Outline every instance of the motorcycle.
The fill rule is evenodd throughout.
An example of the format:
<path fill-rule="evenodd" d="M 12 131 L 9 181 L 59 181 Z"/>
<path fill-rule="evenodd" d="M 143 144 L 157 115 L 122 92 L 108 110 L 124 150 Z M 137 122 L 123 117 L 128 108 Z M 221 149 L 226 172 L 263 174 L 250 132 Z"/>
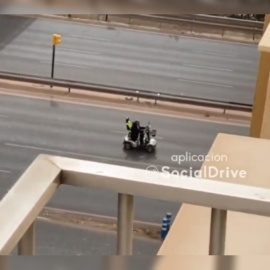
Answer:
<path fill-rule="evenodd" d="M 156 148 L 157 144 L 156 138 L 156 130 L 152 130 L 151 127 L 150 123 L 148 123 L 143 132 L 143 143 L 141 146 L 139 138 L 137 141 L 133 141 L 131 138 L 131 132 L 127 133 L 129 134 L 124 137 L 123 145 L 125 150 L 139 149 L 143 149 L 150 153 L 154 152 Z"/>

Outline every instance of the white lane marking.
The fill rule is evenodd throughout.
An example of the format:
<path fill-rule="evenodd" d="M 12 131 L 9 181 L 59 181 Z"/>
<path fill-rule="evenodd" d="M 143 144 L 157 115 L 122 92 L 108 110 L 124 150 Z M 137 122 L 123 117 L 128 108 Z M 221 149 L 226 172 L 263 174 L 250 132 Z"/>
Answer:
<path fill-rule="evenodd" d="M 230 69 L 220 68 L 207 66 L 193 65 L 188 64 L 184 64 L 184 66 L 193 67 L 197 68 L 206 69 L 220 71 L 232 72 L 235 70 Z"/>
<path fill-rule="evenodd" d="M 5 170 L 1 170 L 0 168 L 0 173 L 4 173 L 8 174 L 12 172 Z"/>
<path fill-rule="evenodd" d="M 78 105 L 83 106 L 88 106 L 96 108 L 101 108 L 127 112 L 125 111 L 134 112 L 138 113 L 137 112 L 147 115 L 152 115 L 170 118 L 189 120 L 197 122 L 216 123 L 214 124 L 233 126 L 250 127 L 250 124 L 237 123 L 233 122 L 228 122 L 220 120 L 197 117 L 185 116 L 170 114 L 168 113 L 145 111 L 141 109 L 129 108 L 122 108 L 109 105 L 90 103 L 88 103 L 80 101 L 64 100 L 59 98 L 55 98 L 54 101 L 57 102 L 68 104 Z M 24 98 L 31 99 L 42 100 L 51 101 L 51 98 L 34 96 L 29 95 L 20 93 L 21 94 L 15 93 L 11 93 L 1 92 L 6 90 L 2 88 L 0 88 L 0 94 L 4 95 Z"/>
<path fill-rule="evenodd" d="M 227 88 L 231 88 L 234 86 L 229 85 L 219 84 L 207 82 L 199 81 L 185 79 L 179 78 L 176 80 L 180 81 L 192 83 L 202 84 L 214 86 L 218 86 Z"/>
<path fill-rule="evenodd" d="M 82 53 L 94 55 L 92 54 L 97 55 L 98 55 L 101 53 L 92 51 L 81 50 L 77 50 L 63 47 L 62 47 L 58 49 L 60 50 L 58 51 L 64 50 L 62 51 L 66 51 L 78 53 Z"/>
<path fill-rule="evenodd" d="M 159 167 L 163 167 L 165 165 L 152 164 L 144 162 L 140 162 L 123 159 L 112 158 L 103 156 L 92 155 L 86 154 L 77 153 L 65 151 L 58 150 L 46 148 L 37 147 L 26 145 L 22 145 L 10 143 L 6 143 L 4 144 L 5 146 L 14 147 L 28 149 L 34 150 L 45 151 L 55 153 L 68 154 L 75 155 L 79 157 L 85 157 L 97 159 L 101 159 L 102 161 L 107 160 L 112 161 L 116 162 L 115 161 L 119 162 L 123 164 L 124 163 L 135 165 L 139 165 L 144 166 L 142 167 L 146 169 L 150 166 L 153 166 L 159 168 Z M 175 169 L 180 170 L 178 169 L 183 169 L 185 168 L 170 166 L 171 169 Z"/>
<path fill-rule="evenodd" d="M 22 145 L 10 143 L 6 143 L 3 145 L 7 146 L 23 148 L 29 149 L 38 150 L 44 151 L 51 152 L 59 153 L 68 154 L 84 157 L 94 157 L 96 156 L 85 154 L 77 154 L 79 153 L 65 151 L 52 149 L 47 148 L 37 147 L 26 145 Z"/>
<path fill-rule="evenodd" d="M 102 156 L 85 154 L 73 152 L 58 150 L 46 148 L 37 147 L 26 145 L 22 145 L 10 143 L 6 143 L 3 145 L 7 146 L 20 148 L 36 150 L 49 152 L 63 154 L 78 156 L 79 157 L 83 157 L 92 158 L 105 160 L 116 161 L 123 163 L 138 164 L 143 165 L 143 166 L 147 165 L 146 163 L 130 161 L 123 159 L 124 160 L 120 159 L 107 157 Z"/>
<path fill-rule="evenodd" d="M 126 135 L 127 133 L 128 132 L 120 131 L 110 131 L 113 133 L 121 134 Z M 160 137 L 156 136 L 157 139 L 163 140 L 164 138 L 165 137 Z"/>
<path fill-rule="evenodd" d="M 55 65 L 65 66 L 70 67 L 74 67 L 84 69 L 92 69 L 92 67 L 78 65 L 65 63 L 58 62 L 56 61 Z M 51 64 L 51 62 L 47 61 L 41 61 L 41 63 L 46 64 Z"/>
<path fill-rule="evenodd" d="M 222 56 L 229 57 L 237 57 L 237 55 L 235 54 L 219 53 L 217 52 L 210 52 L 199 50 L 194 50 L 191 52 L 198 53 L 199 53 L 203 55 L 205 54 L 208 55 Z"/>
<path fill-rule="evenodd" d="M 73 37 L 78 38 L 85 39 L 94 40 L 101 41 L 105 41 L 109 42 L 113 40 L 107 39 L 99 38 L 88 36 L 75 35 L 65 34 L 65 36 Z"/>

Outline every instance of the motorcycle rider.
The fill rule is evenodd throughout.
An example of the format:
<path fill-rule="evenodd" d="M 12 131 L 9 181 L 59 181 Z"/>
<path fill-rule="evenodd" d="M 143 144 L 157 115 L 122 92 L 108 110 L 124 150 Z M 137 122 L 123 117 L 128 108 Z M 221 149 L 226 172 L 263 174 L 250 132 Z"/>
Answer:
<path fill-rule="evenodd" d="M 133 124 L 128 117 L 127 119 L 126 117 L 126 127 L 128 131 L 131 131 Z"/>
<path fill-rule="evenodd" d="M 139 124 L 139 128 L 140 132 L 139 131 L 140 141 L 140 146 L 143 147 L 144 145 L 144 139 L 145 131 L 145 127 L 140 126 L 140 122 Z"/>
<path fill-rule="evenodd" d="M 131 138 L 134 142 L 137 141 L 140 131 L 139 121 L 137 120 L 132 123 L 131 134 Z"/>
<path fill-rule="evenodd" d="M 141 123 L 137 120 L 133 122 L 131 130 L 131 138 L 133 141 L 137 141 L 139 138 L 140 146 L 142 147 L 144 143 L 143 144 L 144 134 L 145 127 L 141 127 L 140 124 Z"/>

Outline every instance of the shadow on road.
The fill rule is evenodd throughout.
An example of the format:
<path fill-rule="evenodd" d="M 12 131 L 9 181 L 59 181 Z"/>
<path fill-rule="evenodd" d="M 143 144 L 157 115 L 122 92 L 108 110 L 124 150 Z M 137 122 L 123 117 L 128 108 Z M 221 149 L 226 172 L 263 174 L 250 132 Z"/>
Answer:
<path fill-rule="evenodd" d="M 0 18 L 0 50 L 2 50 L 10 43 L 19 35 L 29 27 L 36 19 L 34 18 L 30 18 L 17 16 L 7 15 L 1 15 Z"/>
<path fill-rule="evenodd" d="M 157 150 L 156 149 L 153 153 L 149 153 L 145 150 L 138 149 L 128 150 L 123 149 L 123 151 L 125 154 L 125 160 L 127 160 L 135 162 L 142 162 L 146 164 L 147 166 L 147 162 L 153 163 L 156 159 Z"/>

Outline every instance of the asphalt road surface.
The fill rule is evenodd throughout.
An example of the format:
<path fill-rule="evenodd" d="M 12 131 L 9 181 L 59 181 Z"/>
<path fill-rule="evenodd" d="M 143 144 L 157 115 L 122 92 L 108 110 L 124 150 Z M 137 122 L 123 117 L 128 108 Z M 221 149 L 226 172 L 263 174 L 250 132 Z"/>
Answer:
<path fill-rule="evenodd" d="M 243 135 L 248 135 L 248 127 L 233 126 L 214 123 L 149 115 L 138 113 L 131 114 L 126 111 L 63 103 L 53 103 L 49 101 L 1 95 L 0 106 L 0 198 L 11 188 L 18 178 L 36 157 L 42 153 L 120 165 L 144 169 L 151 165 L 162 166 L 169 166 L 171 170 L 191 167 L 195 170 L 200 168 L 202 162 L 184 162 L 179 165 L 171 160 L 172 156 L 181 154 L 204 155 L 208 153 L 213 141 L 219 132 Z M 54 207 L 109 216 L 117 216 L 117 194 L 101 190 L 91 190 L 62 186 L 50 203 L 49 207 Z M 125 126 L 125 120 L 126 116 L 140 119 L 142 124 L 150 121 L 153 128 L 157 129 L 158 148 L 156 154 L 149 154 L 142 152 L 124 152 L 122 146 L 123 138 L 126 133 Z M 163 217 L 168 210 L 175 215 L 179 210 L 180 205 L 172 203 L 141 198 L 135 198 L 135 219 L 143 221 L 161 223 Z"/>
<path fill-rule="evenodd" d="M 19 257 L 9 257 L 10 265 L 7 270 L 49 270 L 72 270 L 76 269 L 85 270 L 117 270 L 120 268 L 110 268 L 106 266 L 106 262 L 113 257 L 89 256 L 51 256 L 48 261 L 48 256 L 36 256 L 32 257 L 24 256 Z M 117 260 L 126 261 L 125 268 L 123 269 L 130 270 L 138 270 L 136 269 L 145 270 L 151 270 L 153 265 L 158 259 L 155 257 L 129 256 L 125 257 L 117 257 Z"/>
<path fill-rule="evenodd" d="M 64 22 L 51 20 L 3 16 L 3 14 L 0 18 L 0 70 L 42 76 L 51 76 L 52 44 L 52 35 L 56 33 L 62 34 L 62 44 L 56 48 L 55 77 L 72 80 L 155 91 L 174 94 L 253 104 L 259 59 L 259 54 L 256 46 L 222 42 L 184 37 L 169 36 L 111 28 L 91 26 L 87 24 Z"/>
<path fill-rule="evenodd" d="M 113 232 L 101 230 L 93 230 L 74 228 L 64 226 L 40 221 L 38 221 L 36 225 L 36 255 L 73 256 L 100 256 L 113 255 L 117 254 L 116 246 L 117 242 L 117 237 L 116 232 Z M 156 256 L 161 245 L 162 241 L 137 238 L 135 236 L 133 243 L 133 254 L 136 256 Z M 12 253 L 12 255 L 17 255 L 17 250 L 15 249 Z M 28 268 L 32 270 L 32 267 Z"/>
<path fill-rule="evenodd" d="M 117 270 L 120 268 L 110 268 L 105 264 L 113 257 L 89 256 L 51 256 L 49 260 L 46 256 L 37 256 L 31 257 L 27 256 L 9 257 L 10 266 L 9 266 L 8 270 L 49 270 L 72 270 L 76 269 L 85 270 Z M 129 270 L 151 270 L 154 265 L 159 259 L 159 258 L 152 256 L 122 256 L 113 258 L 126 263 L 124 269 Z"/>

